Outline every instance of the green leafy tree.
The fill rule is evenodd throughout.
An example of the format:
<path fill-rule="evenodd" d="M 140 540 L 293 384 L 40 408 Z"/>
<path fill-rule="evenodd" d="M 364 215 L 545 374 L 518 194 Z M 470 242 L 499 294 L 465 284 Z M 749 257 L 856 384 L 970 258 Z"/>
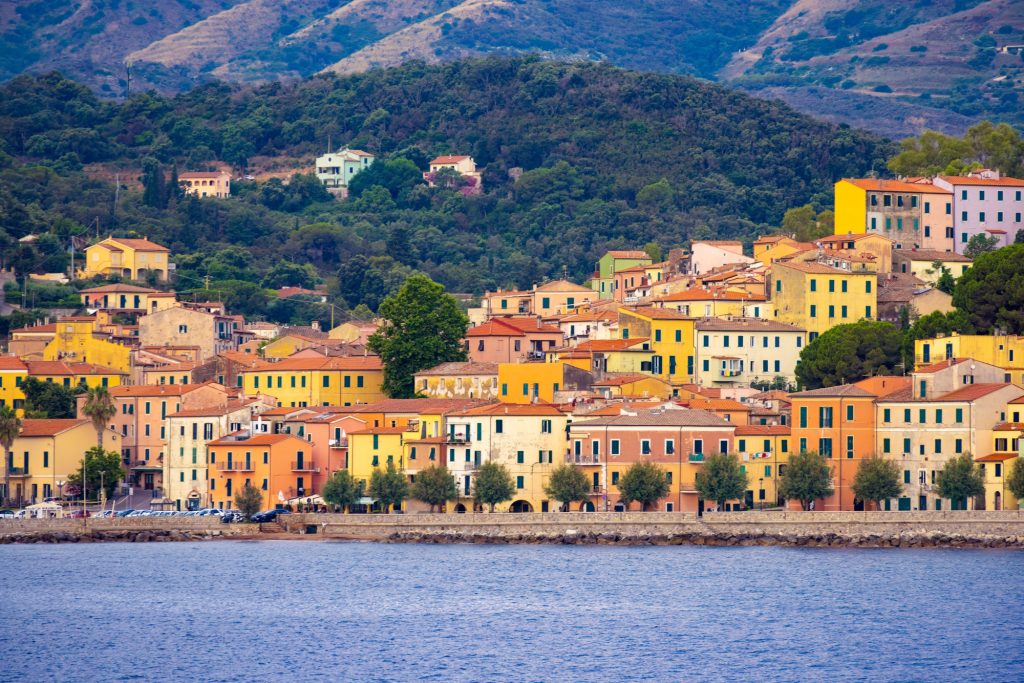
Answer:
<path fill-rule="evenodd" d="M 376 186 L 385 188 L 396 201 L 403 202 L 411 189 L 415 186 L 424 184 L 422 173 L 413 161 L 400 157 L 384 160 L 378 159 L 366 169 L 355 175 L 349 183 L 350 195 L 354 198 L 359 198 L 366 189 Z"/>
<path fill-rule="evenodd" d="M 742 471 L 738 458 L 735 454 L 710 454 L 706 458 L 701 468 L 697 473 L 695 479 L 695 487 L 703 500 L 715 501 L 720 509 L 724 508 L 726 501 L 740 499 L 745 495 L 748 483 L 747 475 Z"/>
<path fill-rule="evenodd" d="M 897 497 L 902 494 L 901 473 L 899 465 L 894 461 L 874 456 L 862 460 L 850 488 L 859 500 L 875 502 L 877 510 L 881 505 L 881 501 Z"/>
<path fill-rule="evenodd" d="M 1024 465 L 1021 458 L 1018 456 L 1005 474 L 1005 483 L 1006 487 L 1014 496 L 1018 501 L 1018 507 L 1021 507 L 1021 503 L 1024 503 Z"/>
<path fill-rule="evenodd" d="M 967 509 L 967 499 L 983 495 L 985 490 L 983 475 L 970 453 L 963 453 L 948 460 L 939 473 L 937 485 L 937 491 L 941 497 L 951 500 L 954 508 Z"/>
<path fill-rule="evenodd" d="M 568 463 L 559 466 L 552 471 L 548 482 L 544 489 L 548 496 L 562 504 L 561 508 L 564 512 L 572 502 L 584 502 L 588 501 L 592 491 L 592 486 L 583 470 L 574 464 Z"/>
<path fill-rule="evenodd" d="M 116 413 L 116 407 L 115 402 L 106 387 L 101 386 L 87 389 L 86 398 L 82 408 L 82 413 L 91 420 L 97 434 L 97 446 L 102 448 L 104 431 L 110 421 Z"/>
<path fill-rule="evenodd" d="M 815 452 L 803 452 L 791 455 L 784 471 L 779 481 L 779 495 L 788 500 L 798 500 L 803 510 L 807 511 L 815 500 L 825 498 L 833 493 L 832 478 L 832 472 L 826 458 Z"/>
<path fill-rule="evenodd" d="M 970 238 L 964 250 L 964 255 L 969 258 L 974 259 L 983 254 L 991 252 L 997 249 L 999 245 L 999 239 L 994 236 L 989 236 L 982 233 L 978 233 Z"/>
<path fill-rule="evenodd" d="M 1004 329 L 1010 334 L 1021 334 L 1024 330 L 1024 245 L 1014 244 L 992 252 L 980 255 L 971 267 L 959 279 L 953 295 L 953 305 L 967 316 L 967 320 L 975 332 L 982 334 L 989 333 L 996 327 Z"/>
<path fill-rule="evenodd" d="M 12 464 L 11 446 L 20 433 L 22 424 L 21 420 L 10 406 L 4 405 L 0 407 L 0 446 L 3 450 L 4 462 L 5 505 L 11 505 L 10 471 Z"/>
<path fill-rule="evenodd" d="M 812 205 L 808 204 L 803 206 L 791 208 L 785 212 L 782 223 L 782 232 L 794 235 L 796 240 L 806 242 L 811 242 L 834 233 L 834 215 L 830 217 L 824 213 L 816 214 Z"/>
<path fill-rule="evenodd" d="M 647 462 L 639 462 L 632 465 L 620 476 L 618 486 L 622 503 L 628 508 L 633 501 L 641 502 L 641 511 L 647 511 L 648 507 L 667 495 L 670 489 L 669 482 L 665 472 L 656 464 Z"/>
<path fill-rule="evenodd" d="M 668 209 L 674 204 L 675 198 L 673 189 L 667 179 L 661 178 L 659 181 L 645 186 L 637 193 L 636 198 L 637 205 L 641 208 L 651 211 L 659 211 Z M 659 257 L 655 262 L 661 261 Z"/>
<path fill-rule="evenodd" d="M 22 390 L 26 397 L 25 413 L 32 413 L 40 418 L 61 419 L 67 419 L 76 417 L 76 397 L 78 393 L 75 389 L 53 382 L 45 382 L 33 377 L 29 377 L 22 383 Z"/>
<path fill-rule="evenodd" d="M 922 339 L 930 339 L 942 335 L 948 335 L 955 332 L 964 333 L 970 333 L 973 329 L 965 312 L 957 310 L 946 313 L 938 311 L 919 317 L 904 334 L 903 346 L 904 364 L 905 369 L 913 367 L 915 360 L 915 341 Z"/>
<path fill-rule="evenodd" d="M 383 389 L 389 396 L 407 398 L 415 395 L 413 374 L 446 361 L 464 361 L 467 355 L 462 342 L 467 330 L 469 320 L 460 309 L 454 298 L 446 294 L 443 287 L 423 275 L 412 275 L 395 295 L 387 297 L 381 305 L 379 312 L 384 321 L 377 332 L 369 338 L 369 349 L 380 356 L 384 364 L 384 376 Z"/>
<path fill-rule="evenodd" d="M 425 503 L 430 506 L 430 512 L 434 512 L 436 507 L 444 505 L 449 501 L 458 497 L 458 492 L 455 480 L 445 466 L 432 466 L 417 473 L 412 488 L 412 497 Z"/>
<path fill-rule="evenodd" d="M 397 470 L 393 462 L 388 462 L 385 470 L 377 469 L 372 473 L 368 489 L 371 496 L 376 499 L 385 513 L 390 512 L 392 508 L 399 508 L 404 501 L 409 497 L 409 484 L 404 473 Z"/>
<path fill-rule="evenodd" d="M 85 500 L 97 498 L 100 490 L 101 482 L 106 496 L 111 497 L 116 489 L 118 484 L 125 476 L 125 471 L 122 465 L 121 455 L 114 451 L 107 451 L 99 446 L 94 446 L 86 452 L 76 471 L 68 475 L 68 483 L 81 491 L 82 483 L 83 463 L 86 477 Z"/>
<path fill-rule="evenodd" d="M 324 484 L 321 495 L 325 502 L 331 505 L 337 506 L 347 511 L 351 511 L 351 506 L 355 504 L 364 496 L 365 482 L 354 478 L 348 470 L 338 470 Z"/>
<path fill-rule="evenodd" d="M 489 512 L 494 512 L 494 508 L 498 504 L 512 499 L 516 492 L 515 484 L 510 473 L 504 465 L 493 462 L 485 462 L 479 469 L 473 481 L 473 499 L 477 504 L 489 506 Z"/>
<path fill-rule="evenodd" d="M 251 519 L 260 509 L 263 503 L 263 495 L 260 489 L 250 483 L 245 485 L 235 493 L 234 500 L 235 508 L 243 514 L 247 520 Z"/>
<path fill-rule="evenodd" d="M 895 373 L 902 363 L 903 336 L 899 328 L 887 322 L 861 321 L 855 323 L 836 326 L 825 332 L 804 347 L 796 368 L 796 376 L 800 386 L 806 389 L 813 389 L 857 381 L 875 375 Z"/>
<path fill-rule="evenodd" d="M 909 138 L 902 141 L 900 152 L 889 161 L 888 166 L 893 172 L 903 176 L 964 175 L 968 172 L 983 167 L 999 169 L 1004 175 L 1018 177 L 1024 170 L 1024 144 L 1018 131 L 1006 123 L 995 125 L 987 120 L 968 128 L 964 138 L 951 137 L 934 131 L 927 131 L 917 138 Z"/>

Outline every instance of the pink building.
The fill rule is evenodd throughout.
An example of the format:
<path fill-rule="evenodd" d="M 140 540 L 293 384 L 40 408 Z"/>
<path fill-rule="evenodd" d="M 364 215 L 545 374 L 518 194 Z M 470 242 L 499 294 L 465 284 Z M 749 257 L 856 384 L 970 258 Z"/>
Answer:
<path fill-rule="evenodd" d="M 539 318 L 529 317 L 496 317 L 467 331 L 467 350 L 471 362 L 498 363 L 518 362 L 526 360 L 542 360 L 546 351 L 560 347 L 564 342 L 564 336 L 561 329 L 543 323 Z"/>
<path fill-rule="evenodd" d="M 1024 192 L 1024 179 L 1000 178 L 998 172 L 981 171 L 966 177 L 948 176 L 937 176 L 933 182 L 937 186 L 952 192 L 952 211 L 955 234 L 954 249 L 957 253 L 963 253 L 971 237 L 981 233 L 996 238 L 1000 247 L 1012 244 L 1018 230 L 1024 229 L 1022 218 L 1024 207 L 1022 196 Z"/>

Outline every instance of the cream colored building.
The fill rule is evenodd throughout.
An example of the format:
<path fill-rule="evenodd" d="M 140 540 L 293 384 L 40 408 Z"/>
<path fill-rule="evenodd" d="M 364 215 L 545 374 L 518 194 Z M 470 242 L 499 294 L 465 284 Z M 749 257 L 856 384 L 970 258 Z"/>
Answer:
<path fill-rule="evenodd" d="M 512 475 L 516 490 L 513 500 L 497 505 L 496 511 L 530 511 L 539 512 L 556 511 L 558 503 L 550 500 L 544 490 L 553 469 L 564 460 L 567 447 L 567 415 L 551 405 L 529 405 L 491 404 L 450 414 L 447 419 L 448 435 L 446 465 L 455 478 L 459 493 L 455 511 L 473 509 L 473 481 L 478 468 L 486 462 L 496 462 L 505 466 Z"/>
<path fill-rule="evenodd" d="M 146 239 L 109 237 L 85 249 L 85 265 L 78 273 L 79 277 L 85 279 L 97 276 L 106 277 L 116 276 L 123 279 L 136 280 L 145 278 L 148 273 L 153 273 L 159 281 L 167 281 L 169 268 L 169 249 Z"/>
<path fill-rule="evenodd" d="M 179 305 L 144 316 L 139 319 L 139 339 L 142 347 L 173 346 L 190 346 L 199 348 L 199 361 L 204 361 L 222 352 L 235 349 L 234 333 L 243 327 L 238 317 L 214 314 Z"/>
<path fill-rule="evenodd" d="M 416 392 L 429 398 L 444 399 L 458 398 L 463 399 L 498 399 L 498 364 L 485 362 L 447 362 L 426 370 L 414 374 L 414 384 Z"/>
<path fill-rule="evenodd" d="M 932 285 L 936 284 L 944 268 L 949 270 L 951 276 L 956 279 L 962 276 L 971 266 L 973 262 L 969 257 L 954 252 L 923 249 L 909 249 L 893 251 L 893 271 L 911 274 Z"/>
<path fill-rule="evenodd" d="M 250 426 L 253 413 L 259 411 L 263 404 L 253 401 L 232 400 L 225 405 L 180 410 L 166 416 L 167 436 L 167 455 L 163 460 L 165 496 L 174 502 L 177 510 L 193 510 L 210 506 L 207 443 Z"/>
<path fill-rule="evenodd" d="M 696 384 L 707 387 L 748 387 L 753 382 L 770 382 L 780 376 L 790 384 L 796 384 L 795 368 L 806 341 L 806 332 L 802 328 L 773 321 L 751 318 L 718 319 L 710 318 L 695 322 Z"/>
<path fill-rule="evenodd" d="M 223 170 L 218 172 L 187 172 L 179 175 L 179 183 L 186 194 L 204 198 L 208 197 L 217 198 L 229 198 L 231 193 L 231 175 Z"/>

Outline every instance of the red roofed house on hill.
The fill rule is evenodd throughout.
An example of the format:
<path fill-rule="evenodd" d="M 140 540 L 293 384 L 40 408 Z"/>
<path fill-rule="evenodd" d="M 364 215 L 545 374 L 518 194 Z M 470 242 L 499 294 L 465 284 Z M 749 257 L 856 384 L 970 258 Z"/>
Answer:
<path fill-rule="evenodd" d="M 471 361 L 479 363 L 502 363 L 517 362 L 531 359 L 542 360 L 545 352 L 562 345 L 564 337 L 561 329 L 543 323 L 539 318 L 529 317 L 496 317 L 487 322 L 472 328 L 467 333 L 467 350 Z"/>
<path fill-rule="evenodd" d="M 482 178 L 472 157 L 463 155 L 443 155 L 437 157 L 429 162 L 429 171 L 422 175 L 430 187 L 434 187 L 439 179 L 439 175 L 446 171 L 456 171 L 462 178 L 462 185 L 451 189 L 458 189 L 465 195 L 477 195 L 482 193 Z"/>
<path fill-rule="evenodd" d="M 98 276 L 104 277 L 117 276 L 124 279 L 135 280 L 145 279 L 148 273 L 153 273 L 159 281 L 167 281 L 169 266 L 169 249 L 146 239 L 109 237 L 86 248 L 85 266 L 78 272 L 78 277 L 86 279 Z"/>

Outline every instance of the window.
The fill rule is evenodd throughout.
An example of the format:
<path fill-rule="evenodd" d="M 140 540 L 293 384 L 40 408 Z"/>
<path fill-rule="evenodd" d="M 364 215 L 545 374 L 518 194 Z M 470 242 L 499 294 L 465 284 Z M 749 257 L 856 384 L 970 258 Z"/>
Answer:
<path fill-rule="evenodd" d="M 619 455 L 620 451 L 620 441 L 617 439 L 611 439 L 610 442 L 610 453 L 613 455 Z"/>
<path fill-rule="evenodd" d="M 883 422 L 886 423 L 890 423 L 891 421 L 891 409 L 887 408 L 883 410 Z"/>
<path fill-rule="evenodd" d="M 662 338 L 661 331 L 659 328 L 659 330 L 655 330 L 655 342 L 661 342 Z"/>
<path fill-rule="evenodd" d="M 939 425 L 943 424 L 943 413 L 942 409 L 937 409 L 936 412 L 936 417 L 935 421 L 937 425 Z"/>
<path fill-rule="evenodd" d="M 641 439 L 641 455 L 651 455 L 651 447 L 649 439 Z"/>
<path fill-rule="evenodd" d="M 883 438 L 883 453 L 887 454 L 891 452 L 891 443 L 889 438 Z"/>
<path fill-rule="evenodd" d="M 548 297 L 543 297 L 542 300 L 542 309 L 546 309 L 550 308 L 550 298 Z"/>
<path fill-rule="evenodd" d="M 816 317 L 816 305 L 811 305 L 810 308 L 810 317 L 812 318 Z"/>
<path fill-rule="evenodd" d="M 985 222 L 986 218 L 986 216 L 985 212 L 979 212 L 979 221 L 981 222 Z"/>
<path fill-rule="evenodd" d="M 960 454 L 963 452 L 963 444 L 962 439 L 957 438 L 959 439 L 955 439 L 955 453 Z"/>
<path fill-rule="evenodd" d="M 705 334 L 702 339 L 702 346 L 706 348 L 709 347 L 709 336 Z"/>
<path fill-rule="evenodd" d="M 548 419 L 541 420 L 541 433 L 548 434 L 552 433 L 552 420 Z"/>
<path fill-rule="evenodd" d="M 719 452 L 723 454 L 727 454 L 729 450 L 729 444 L 727 440 L 719 440 Z"/>
<path fill-rule="evenodd" d="M 942 453 L 942 443 L 941 439 L 934 439 L 934 451 L 937 455 Z"/>
<path fill-rule="evenodd" d="M 926 416 L 926 412 L 928 412 L 924 409 L 919 409 L 919 421 L 922 425 L 927 423 Z"/>
<path fill-rule="evenodd" d="M 841 308 L 841 318 L 845 319 L 846 318 L 848 317 L 847 309 L 847 305 L 842 305 Z"/>
<path fill-rule="evenodd" d="M 675 453 L 674 440 L 670 439 L 665 439 L 665 455 L 671 455 Z"/>
<path fill-rule="evenodd" d="M 830 318 L 834 318 L 835 316 L 835 309 L 834 305 L 829 305 L 828 310 L 828 317 Z"/>
<path fill-rule="evenodd" d="M 819 438 L 819 447 L 818 449 L 819 453 L 827 458 L 831 458 L 832 454 L 832 438 Z"/>
<path fill-rule="evenodd" d="M 523 464 L 524 462 L 524 451 L 520 450 L 521 451 L 517 451 L 517 463 L 519 464 Z"/>
<path fill-rule="evenodd" d="M 872 281 L 870 280 L 866 280 L 865 285 L 865 289 L 866 293 L 871 293 L 872 291 Z"/>
<path fill-rule="evenodd" d="M 958 407 L 955 411 L 955 423 L 963 423 L 963 409 Z"/>
<path fill-rule="evenodd" d="M 904 484 L 910 484 L 911 479 L 910 478 L 911 474 L 909 470 L 904 470 L 904 479 L 903 477 Z"/>
<path fill-rule="evenodd" d="M 829 428 L 833 426 L 833 411 L 832 407 L 819 407 L 819 427 L 825 428 Z"/>
<path fill-rule="evenodd" d="M 186 324 L 182 324 L 178 326 L 178 330 L 179 334 L 187 334 L 188 330 L 188 328 Z"/>
<path fill-rule="evenodd" d="M 693 443 L 693 452 L 696 454 L 703 454 L 703 443 L 702 439 L 695 439 Z"/>
<path fill-rule="evenodd" d="M 811 280 L 810 278 L 810 291 L 813 292 L 817 291 L 816 288 L 816 279 L 812 278 Z"/>
<path fill-rule="evenodd" d="M 613 485 L 617 485 L 619 481 L 619 472 L 616 471 L 612 473 L 612 483 Z"/>
<path fill-rule="evenodd" d="M 808 419 L 808 408 L 805 406 L 801 406 L 799 413 L 799 426 L 802 428 L 806 428 Z"/>
<path fill-rule="evenodd" d="M 523 489 L 524 487 L 524 476 L 521 475 L 516 477 L 516 485 L 517 489 Z"/>
<path fill-rule="evenodd" d="M 495 420 L 495 433 L 503 433 L 503 421 L 502 419 L 499 419 Z"/>
<path fill-rule="evenodd" d="M 848 405 L 846 411 L 846 421 L 854 421 L 854 405 Z"/>
<path fill-rule="evenodd" d="M 330 377 L 326 375 L 322 377 L 322 387 L 327 388 L 331 387 L 330 386 Z"/>
<path fill-rule="evenodd" d="M 851 460 L 854 456 L 854 437 L 851 435 L 847 436 L 846 443 L 846 457 Z"/>
<path fill-rule="evenodd" d="M 866 318 L 870 319 L 872 315 L 872 307 L 870 306 L 866 306 L 865 309 L 865 318 Z M 870 284 L 869 282 L 869 286 L 870 288 Z"/>
<path fill-rule="evenodd" d="M 903 453 L 908 455 L 911 451 L 911 438 L 904 438 L 903 443 Z"/>

